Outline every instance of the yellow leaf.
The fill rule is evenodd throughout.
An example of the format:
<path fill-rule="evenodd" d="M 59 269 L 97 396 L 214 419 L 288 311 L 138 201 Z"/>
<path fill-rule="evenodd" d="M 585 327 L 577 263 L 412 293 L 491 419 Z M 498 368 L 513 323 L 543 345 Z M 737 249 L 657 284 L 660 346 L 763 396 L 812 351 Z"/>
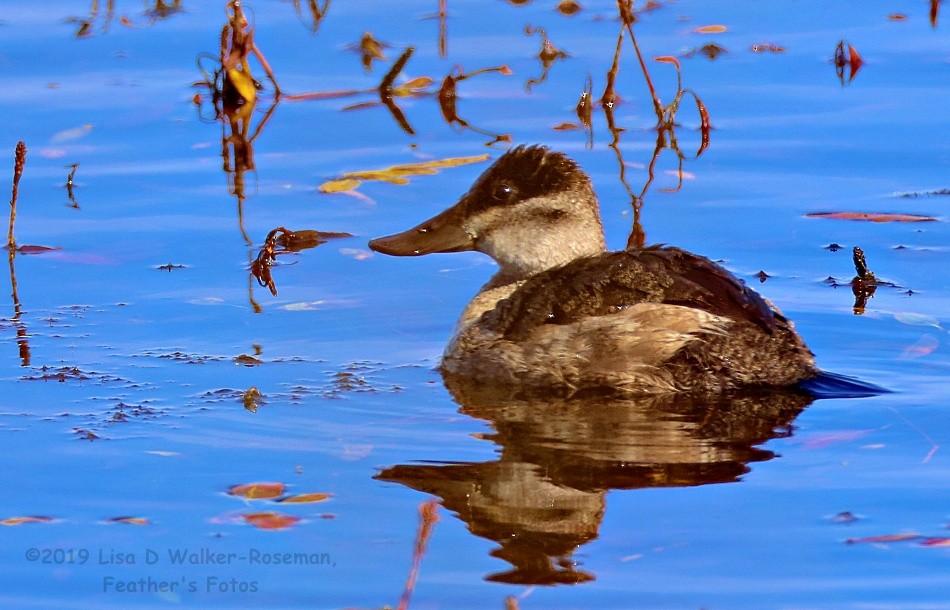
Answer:
<path fill-rule="evenodd" d="M 325 182 L 318 187 L 321 192 L 332 193 L 350 191 L 356 188 L 363 181 L 379 181 L 394 184 L 408 184 L 409 180 L 404 176 L 431 175 L 437 173 L 438 169 L 480 162 L 489 159 L 489 154 L 467 157 L 460 157 L 432 160 L 392 166 L 384 169 L 347 172 L 340 178 Z"/>
<path fill-rule="evenodd" d="M 411 95 L 419 90 L 423 89 L 432 83 L 432 79 L 428 77 L 418 77 L 409 81 L 394 88 L 392 92 L 393 96 L 406 96 Z"/>
<path fill-rule="evenodd" d="M 257 90 L 253 79 L 248 74 L 241 70 L 232 68 L 227 70 L 227 75 L 228 79 L 242 98 L 247 102 L 251 103 L 255 102 Z"/>
<path fill-rule="evenodd" d="M 483 154 L 469 157 L 459 157 L 425 161 L 412 164 L 408 164 L 402 167 L 410 167 L 421 166 L 435 169 L 447 167 L 451 167 L 479 162 L 484 161 L 490 158 L 490 154 Z"/>
<path fill-rule="evenodd" d="M 321 184 L 318 188 L 321 192 L 328 193 L 334 193 L 352 190 L 358 187 L 362 181 L 358 179 L 350 178 L 341 178 L 339 179 L 331 180 Z"/>

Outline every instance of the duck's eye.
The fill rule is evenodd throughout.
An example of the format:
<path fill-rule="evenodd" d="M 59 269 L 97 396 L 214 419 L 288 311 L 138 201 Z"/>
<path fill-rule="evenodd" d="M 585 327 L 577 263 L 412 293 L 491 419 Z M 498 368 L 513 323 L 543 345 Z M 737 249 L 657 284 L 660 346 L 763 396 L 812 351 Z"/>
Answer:
<path fill-rule="evenodd" d="M 516 191 L 514 187 L 507 183 L 500 183 L 495 186 L 491 196 L 497 201 L 504 202 L 510 201 L 514 196 Z"/>

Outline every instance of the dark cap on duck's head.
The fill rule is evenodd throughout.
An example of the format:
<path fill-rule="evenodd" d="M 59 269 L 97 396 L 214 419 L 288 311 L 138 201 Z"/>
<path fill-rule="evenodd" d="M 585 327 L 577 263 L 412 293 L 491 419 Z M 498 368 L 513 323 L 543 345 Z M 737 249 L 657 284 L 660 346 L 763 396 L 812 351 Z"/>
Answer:
<path fill-rule="evenodd" d="M 476 250 L 493 256 L 505 277 L 519 277 L 603 251 L 604 240 L 597 202 L 589 178 L 574 161 L 565 155 L 542 146 L 519 146 L 503 154 L 475 182 L 453 207 L 407 231 L 370 241 L 369 245 L 374 251 L 397 256 L 413 256 L 431 253 Z"/>
<path fill-rule="evenodd" d="M 589 184 L 589 178 L 579 167 L 576 162 L 560 152 L 551 150 L 543 146 L 522 146 L 510 150 L 502 156 L 478 178 L 466 196 L 470 213 L 496 205 L 504 205 L 523 200 L 551 195 L 575 188 L 578 183 Z"/>

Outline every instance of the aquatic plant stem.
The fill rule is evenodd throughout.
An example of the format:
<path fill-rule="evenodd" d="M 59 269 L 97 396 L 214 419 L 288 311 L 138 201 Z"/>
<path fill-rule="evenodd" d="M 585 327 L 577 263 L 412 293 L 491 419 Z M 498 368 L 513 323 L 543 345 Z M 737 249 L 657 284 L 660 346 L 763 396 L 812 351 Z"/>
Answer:
<path fill-rule="evenodd" d="M 24 141 L 19 141 L 16 146 L 15 159 L 15 165 L 13 181 L 10 216 L 7 247 L 11 251 L 15 250 L 16 246 L 14 236 L 14 227 L 16 215 L 16 207 L 18 195 L 18 187 L 20 179 L 22 175 L 27 151 Z"/>

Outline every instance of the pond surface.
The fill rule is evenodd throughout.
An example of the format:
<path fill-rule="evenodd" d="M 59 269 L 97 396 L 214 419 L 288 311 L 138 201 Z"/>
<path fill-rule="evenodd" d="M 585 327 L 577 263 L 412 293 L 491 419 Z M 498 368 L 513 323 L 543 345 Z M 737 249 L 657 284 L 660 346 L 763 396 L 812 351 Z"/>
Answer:
<path fill-rule="evenodd" d="M 934 608 L 950 606 L 949 310 L 950 42 L 940 2 L 665 2 L 639 15 L 633 29 L 658 96 L 667 105 L 677 92 L 676 67 L 653 57 L 677 56 L 684 84 L 707 108 L 712 128 L 703 154 L 701 118 L 689 93 L 659 150 L 650 92 L 628 36 L 623 39 L 612 117 L 595 105 L 588 130 L 574 112 L 589 76 L 596 100 L 604 90 L 621 27 L 615 2 L 584 1 L 576 15 L 565 17 L 554 2 L 450 1 L 443 20 L 437 2 L 332 2 L 317 20 L 309 2 L 259 1 L 243 5 L 284 96 L 274 105 L 274 87 L 252 53 L 248 65 L 263 87 L 253 103 L 225 114 L 204 81 L 217 70 L 226 3 L 47 2 L 7 1 L 0 8 L 1 176 L 12 178 L 16 142 L 27 145 L 14 236 L 21 249 L 9 258 L 9 289 L 0 321 L 0 522 L 0 605 L 10 608 L 308 607 L 375 608 L 397 605 L 408 581 L 424 502 L 439 501 L 412 592 L 411 608 Z M 436 369 L 457 315 L 495 267 L 477 252 L 401 259 L 371 254 L 367 239 L 404 230 L 453 203 L 489 163 L 482 160 L 409 177 L 406 184 L 370 180 L 344 192 L 322 193 L 317 187 L 344 174 L 424 161 L 498 155 L 518 143 L 542 143 L 569 153 L 592 175 L 611 248 L 623 248 L 633 225 L 633 192 L 647 243 L 669 243 L 721 261 L 793 318 L 822 368 L 879 384 L 894 392 L 868 398 L 807 400 L 777 394 L 698 404 L 674 400 L 514 401 L 462 386 L 446 388 Z M 276 297 L 249 272 L 270 231 L 277 228 L 350 234 L 293 253 L 281 245 L 271 273 Z M 850 285 L 856 245 L 883 284 L 857 309 Z M 456 64 L 465 72 L 508 66 L 458 81 L 455 124 L 435 94 Z M 920 215 L 930 220 L 876 222 L 808 216 L 820 212 Z M 395 79 L 388 107 L 375 91 L 407 46 L 416 50 Z M 364 71 L 357 48 L 365 31 L 390 46 Z M 835 66 L 835 49 L 843 39 L 862 60 Z M 545 73 L 541 34 L 525 27 L 542 28 L 553 47 Z"/>

